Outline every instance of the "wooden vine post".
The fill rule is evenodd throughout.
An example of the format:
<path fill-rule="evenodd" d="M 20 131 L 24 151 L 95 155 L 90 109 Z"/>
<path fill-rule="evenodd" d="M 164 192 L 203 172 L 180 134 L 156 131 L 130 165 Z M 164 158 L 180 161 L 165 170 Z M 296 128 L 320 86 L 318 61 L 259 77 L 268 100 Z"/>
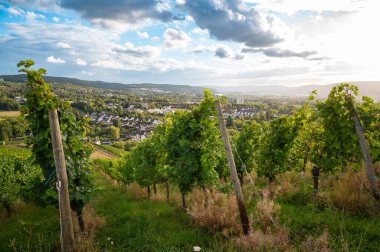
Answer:
<path fill-rule="evenodd" d="M 243 229 L 244 234 L 247 235 L 250 233 L 250 228 L 248 216 L 241 187 L 238 177 L 232 151 L 229 141 L 225 124 L 222 112 L 222 109 L 219 100 L 216 100 L 214 103 L 218 119 L 221 135 L 224 145 L 224 149 L 226 153 L 227 158 L 230 172 L 231 180 L 232 181 L 236 197 L 239 209 L 240 217 Z"/>
<path fill-rule="evenodd" d="M 371 193 L 377 201 L 380 201 L 380 196 L 379 194 L 377 180 L 376 175 L 374 170 L 372 158 L 369 152 L 365 137 L 364 132 L 363 126 L 362 126 L 356 111 L 354 102 L 353 101 L 350 107 L 350 111 L 354 121 L 355 127 L 362 153 L 367 174 L 371 191 Z M 350 99 L 349 95 L 346 95 L 346 100 Z"/>
<path fill-rule="evenodd" d="M 57 110 L 53 109 L 54 110 L 49 110 L 49 120 L 51 132 L 52 145 L 54 154 L 54 160 L 56 168 L 58 197 L 59 203 L 60 221 L 61 233 L 60 237 L 61 245 L 61 251 L 66 252 L 71 252 L 75 251 L 76 244 L 75 244 L 73 224 L 72 221 L 69 195 L 67 173 L 62 142 L 60 129 Z"/>

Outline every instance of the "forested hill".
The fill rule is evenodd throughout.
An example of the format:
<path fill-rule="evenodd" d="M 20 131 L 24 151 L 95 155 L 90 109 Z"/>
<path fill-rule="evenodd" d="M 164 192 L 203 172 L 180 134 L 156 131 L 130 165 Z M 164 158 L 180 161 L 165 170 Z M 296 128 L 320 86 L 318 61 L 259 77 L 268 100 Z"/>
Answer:
<path fill-rule="evenodd" d="M 202 94 L 204 87 L 193 86 L 185 85 L 163 84 L 144 83 L 136 84 L 129 84 L 115 83 L 99 81 L 94 81 L 82 80 L 74 78 L 60 77 L 48 76 L 44 76 L 45 81 L 49 83 L 64 84 L 70 84 L 87 87 L 101 88 L 105 89 L 120 90 L 128 90 L 133 89 L 156 92 L 162 92 L 181 93 L 185 93 Z M 0 79 L 11 82 L 25 82 L 26 78 L 26 75 L 21 74 L 19 75 L 0 75 Z"/>

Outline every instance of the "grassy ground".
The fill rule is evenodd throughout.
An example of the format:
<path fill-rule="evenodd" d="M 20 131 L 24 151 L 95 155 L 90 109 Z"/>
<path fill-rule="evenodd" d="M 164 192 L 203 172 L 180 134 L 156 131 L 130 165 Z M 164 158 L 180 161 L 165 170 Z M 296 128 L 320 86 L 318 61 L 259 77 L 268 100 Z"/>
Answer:
<path fill-rule="evenodd" d="M 96 171 L 96 184 L 99 188 L 90 205 L 97 215 L 102 216 L 107 222 L 96 232 L 94 242 L 99 251 L 192 251 L 193 246 L 200 246 L 203 251 L 234 251 L 232 243 L 219 235 L 214 235 L 201 228 L 194 227 L 187 214 L 176 208 L 168 206 L 165 202 L 150 201 L 146 199 L 137 199 L 123 187 L 118 188 L 111 185 L 115 183 Z M 321 207 L 304 200 L 291 202 L 289 199 L 279 198 L 277 202 L 281 205 L 280 222 L 290 232 L 290 239 L 296 248 L 309 235 L 319 236 L 326 228 L 329 234 L 329 245 L 333 251 L 380 251 L 380 215 L 366 216 L 352 215 L 330 207 Z M 9 218 L 0 212 L 0 251 L 56 251 L 59 247 L 59 233 L 58 210 L 53 207 L 41 208 L 31 204 L 27 205 L 19 202 L 15 205 L 16 212 Z M 21 155 L 29 155 L 29 150 L 15 149 L 7 147 L 0 147 L 0 153 L 17 152 Z M 308 196 L 312 193 L 311 189 L 306 191 Z M 303 199 L 299 194 L 296 199 Z"/>
<path fill-rule="evenodd" d="M 58 210 L 53 207 L 42 208 L 32 205 L 22 205 L 17 207 L 17 212 L 13 213 L 11 218 L 6 218 L 4 212 L 0 218 L 0 251 L 52 251 L 59 248 L 59 215 Z"/>
<path fill-rule="evenodd" d="M 99 245 L 101 251 L 105 250 L 118 251 L 193 251 L 193 246 L 200 246 L 203 251 L 228 251 L 232 250 L 229 243 L 219 236 L 214 236 L 203 229 L 194 227 L 185 213 L 169 206 L 163 202 L 155 202 L 144 199 L 135 199 L 128 193 L 120 189 L 111 187 L 102 178 L 98 179 L 99 183 L 103 185 L 105 190 L 100 192 L 100 196 L 93 206 L 98 214 L 106 217 L 106 224 L 98 233 L 96 239 Z M 110 241 L 114 242 L 112 247 Z"/>
<path fill-rule="evenodd" d="M 231 244 L 219 236 L 213 236 L 205 230 L 192 225 L 188 216 L 183 212 L 169 206 L 163 202 L 155 202 L 144 199 L 137 199 L 123 189 L 113 187 L 102 175 L 96 174 L 96 182 L 100 189 L 90 205 L 98 215 L 102 216 L 107 221 L 98 231 L 94 240 L 100 251 L 193 251 L 193 246 L 200 246 L 203 251 L 231 251 Z M 2 216 L 0 220 L 0 251 L 51 251 L 59 248 L 59 233 L 58 210 L 53 207 L 42 208 L 32 205 L 23 205 L 9 218 Z"/>
<path fill-rule="evenodd" d="M 280 220 L 287 228 L 291 230 L 290 237 L 294 242 L 299 243 L 308 235 L 313 235 L 317 236 L 327 229 L 329 233 L 329 245 L 332 249 L 340 251 L 380 251 L 380 216 L 373 217 L 355 216 L 336 210 L 329 208 L 324 209 L 323 211 L 319 210 L 310 204 L 304 206 L 287 204 L 283 203 L 281 206 L 281 213 Z M 344 250 L 341 248 L 347 248 Z"/>

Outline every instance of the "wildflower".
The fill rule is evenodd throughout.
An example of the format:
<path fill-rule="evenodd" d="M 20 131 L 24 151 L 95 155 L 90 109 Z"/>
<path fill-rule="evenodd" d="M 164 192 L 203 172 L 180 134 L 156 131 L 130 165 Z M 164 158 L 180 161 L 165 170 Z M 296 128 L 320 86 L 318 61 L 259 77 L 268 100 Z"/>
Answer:
<path fill-rule="evenodd" d="M 111 240 L 110 236 L 109 238 L 108 236 L 107 240 Z"/>
<path fill-rule="evenodd" d="M 115 242 L 111 241 L 111 245 L 115 244 L 113 243 Z"/>
<path fill-rule="evenodd" d="M 193 249 L 193 251 L 197 252 L 201 251 L 201 247 L 197 246 L 194 246 Z"/>

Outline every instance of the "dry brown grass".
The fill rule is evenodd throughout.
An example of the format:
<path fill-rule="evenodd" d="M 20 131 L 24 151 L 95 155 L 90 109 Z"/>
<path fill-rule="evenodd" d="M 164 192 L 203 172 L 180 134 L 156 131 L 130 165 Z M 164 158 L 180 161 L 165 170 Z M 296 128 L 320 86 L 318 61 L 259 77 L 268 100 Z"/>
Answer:
<path fill-rule="evenodd" d="M 328 193 L 326 194 L 327 200 L 331 201 L 333 205 L 342 210 L 353 213 L 360 213 L 371 214 L 376 212 L 379 207 L 378 203 L 368 191 L 368 180 L 365 172 L 355 172 L 351 170 L 345 172 L 340 175 L 338 180 L 334 180 L 332 183 L 332 187 Z"/>
<path fill-rule="evenodd" d="M 241 234 L 242 230 L 238 214 L 239 213 L 235 197 L 232 195 L 226 195 L 221 193 L 215 192 L 209 192 L 209 203 L 207 208 L 204 207 L 204 195 L 202 191 L 198 189 L 191 194 L 189 207 L 188 212 L 192 219 L 194 223 L 198 226 L 204 227 L 208 229 L 213 232 L 222 232 L 225 236 L 229 237 Z"/>
<path fill-rule="evenodd" d="M 0 117 L 17 117 L 21 115 L 20 111 L 0 111 Z"/>
<path fill-rule="evenodd" d="M 106 173 L 103 170 L 99 169 L 98 168 L 98 172 L 104 177 L 107 182 L 107 184 L 108 184 L 115 188 L 120 188 L 121 184 L 117 181 L 113 179 Z"/>
<path fill-rule="evenodd" d="M 152 191 L 151 200 L 157 202 L 161 202 L 166 201 L 166 195 L 162 193 L 162 192 L 158 190 L 156 194 L 153 192 Z"/>
<path fill-rule="evenodd" d="M 268 190 L 262 190 L 262 195 L 257 204 L 254 213 L 253 219 L 255 224 L 259 226 L 265 231 L 270 229 L 276 225 L 277 225 L 277 219 L 280 213 L 280 206 L 274 202 L 273 198 L 270 197 L 270 191 Z"/>
<path fill-rule="evenodd" d="M 311 236 L 311 235 L 306 238 L 302 243 L 299 250 L 303 252 L 329 252 L 330 250 L 328 246 L 329 235 L 327 230 L 325 230 L 321 235 L 317 237 Z"/>
<path fill-rule="evenodd" d="M 234 239 L 235 244 L 238 251 L 246 252 L 263 251 L 291 251 L 291 246 L 289 245 L 289 241 L 287 233 L 282 229 L 279 228 L 272 233 L 264 233 L 263 231 L 259 230 L 252 231 L 248 236 L 243 236 Z"/>
<path fill-rule="evenodd" d="M 141 198 L 148 198 L 147 188 L 144 188 L 139 185 L 136 183 L 132 183 L 128 185 L 127 189 L 132 195 L 134 197 L 138 199 Z"/>
<path fill-rule="evenodd" d="M 277 186 L 275 190 L 275 196 L 280 196 L 292 190 L 296 187 L 301 183 L 307 181 L 311 175 L 307 174 L 302 175 L 301 173 L 297 172 L 287 172 L 277 177 Z"/>
<path fill-rule="evenodd" d="M 290 251 L 292 248 L 289 241 L 288 232 L 279 225 L 278 219 L 280 212 L 280 206 L 274 202 L 274 198 L 284 190 L 287 190 L 292 187 L 291 181 L 287 178 L 279 184 L 282 186 L 271 185 L 271 188 L 262 189 L 257 192 L 260 196 L 256 205 L 252 218 L 252 226 L 256 227 L 260 227 L 260 229 L 253 230 L 248 236 L 241 236 L 234 239 L 235 244 L 238 251 Z"/>
<path fill-rule="evenodd" d="M 380 161 L 376 162 L 374 165 L 375 172 L 378 176 L 380 173 Z"/>
<path fill-rule="evenodd" d="M 78 252 L 96 252 L 100 250 L 96 245 L 94 238 L 95 238 L 96 231 L 100 229 L 106 222 L 104 218 L 95 214 L 94 210 L 92 209 L 90 205 L 86 205 L 83 211 L 84 228 L 85 232 L 84 235 L 80 233 L 78 220 L 76 214 L 72 211 L 72 216 L 74 227 L 74 231 L 76 239 L 77 249 Z"/>

